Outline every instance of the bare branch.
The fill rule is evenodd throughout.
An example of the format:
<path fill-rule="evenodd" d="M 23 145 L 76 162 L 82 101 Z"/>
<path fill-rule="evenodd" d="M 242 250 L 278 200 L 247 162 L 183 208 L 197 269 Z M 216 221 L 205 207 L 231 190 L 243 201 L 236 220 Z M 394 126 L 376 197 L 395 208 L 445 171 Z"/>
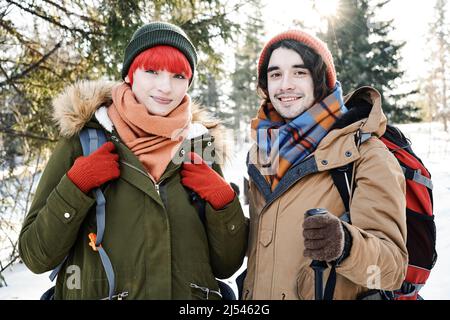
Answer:
<path fill-rule="evenodd" d="M 15 255 L 17 256 L 14 256 L 8 264 L 3 267 L 2 268 L 0 271 L 0 273 L 4 271 L 5 270 L 16 261 L 19 257 L 19 255 Z"/>
<path fill-rule="evenodd" d="M 47 137 L 40 136 L 32 133 L 26 132 L 22 132 L 11 129 L 4 127 L 0 127 L 0 132 L 2 132 L 9 135 L 20 137 L 24 137 L 34 139 L 42 140 L 52 142 L 57 142 L 58 140 Z"/>
<path fill-rule="evenodd" d="M 0 83 L 0 87 L 4 86 L 6 84 L 13 82 L 13 81 L 21 78 L 24 77 L 33 70 L 35 69 L 46 60 L 60 47 L 62 42 L 60 42 L 56 44 L 56 45 L 51 51 L 46 54 L 38 61 L 23 71 L 19 74 L 13 75 L 14 76 L 8 78 L 7 80 Z"/>
<path fill-rule="evenodd" d="M 52 17 L 43 14 L 31 9 L 30 7 L 25 7 L 18 3 L 14 1 L 10 0 L 5 0 L 12 4 L 25 11 L 42 19 L 70 32 L 74 31 L 79 33 L 83 35 L 83 36 L 94 35 L 104 36 L 105 34 L 101 32 L 93 31 L 86 31 L 78 28 L 72 27 L 67 26 L 59 22 L 55 19 Z"/>
<path fill-rule="evenodd" d="M 84 21 L 88 22 L 92 22 L 98 25 L 105 26 L 106 26 L 106 24 L 102 22 L 89 17 L 84 16 L 70 11 L 65 8 L 62 6 L 52 1 L 48 0 L 42 0 L 45 2 L 51 5 L 64 12 L 66 15 L 71 16 L 75 16 L 79 18 Z"/>
<path fill-rule="evenodd" d="M 22 34 L 21 34 L 16 30 L 7 24 L 6 20 L 0 19 L 0 26 L 2 27 L 17 39 L 20 43 L 21 44 L 26 46 L 29 50 L 38 54 L 42 57 L 42 53 L 35 49 L 28 44 L 32 42 L 32 40 L 25 39 Z"/>

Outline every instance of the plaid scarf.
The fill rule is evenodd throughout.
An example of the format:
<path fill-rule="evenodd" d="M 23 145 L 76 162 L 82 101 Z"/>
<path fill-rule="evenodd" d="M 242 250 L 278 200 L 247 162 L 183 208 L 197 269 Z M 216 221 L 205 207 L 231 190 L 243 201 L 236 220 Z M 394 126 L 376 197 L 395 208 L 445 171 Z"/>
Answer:
<path fill-rule="evenodd" d="M 253 119 L 251 125 L 253 133 L 253 138 L 256 129 L 256 139 L 259 152 L 265 159 L 265 163 L 261 167 L 261 172 L 265 177 L 271 186 L 273 192 L 281 179 L 291 166 L 298 164 L 310 154 L 314 152 L 320 142 L 327 134 L 333 125 L 347 110 L 344 104 L 342 94 L 342 89 L 338 81 L 331 94 L 304 112 L 288 123 L 284 120 L 274 108 L 271 103 L 266 103 L 262 104 L 257 114 L 257 118 Z"/>

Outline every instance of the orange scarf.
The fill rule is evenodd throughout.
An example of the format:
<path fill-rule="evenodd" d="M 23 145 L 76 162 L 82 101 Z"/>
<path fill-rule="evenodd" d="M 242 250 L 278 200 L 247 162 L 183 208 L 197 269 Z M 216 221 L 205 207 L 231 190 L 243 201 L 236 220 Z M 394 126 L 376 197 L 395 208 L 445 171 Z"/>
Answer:
<path fill-rule="evenodd" d="M 112 92 L 112 98 L 113 102 L 108 109 L 108 115 L 113 123 L 120 137 L 127 146 L 138 158 L 145 167 L 153 179 L 157 182 L 165 171 L 173 156 L 185 139 L 191 121 L 190 98 L 187 94 L 181 102 L 179 106 L 166 116 L 158 116 L 149 113 L 145 106 L 137 101 L 129 85 L 125 83 L 113 87 Z"/>

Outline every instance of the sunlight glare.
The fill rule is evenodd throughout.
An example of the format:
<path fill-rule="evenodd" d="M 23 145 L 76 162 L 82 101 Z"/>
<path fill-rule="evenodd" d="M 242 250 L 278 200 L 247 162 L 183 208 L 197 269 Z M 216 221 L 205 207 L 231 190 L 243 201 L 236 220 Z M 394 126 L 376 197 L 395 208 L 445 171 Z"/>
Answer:
<path fill-rule="evenodd" d="M 314 6 L 318 13 L 322 16 L 332 16 L 336 14 L 338 8 L 339 2 L 339 0 L 315 0 L 314 2 Z"/>

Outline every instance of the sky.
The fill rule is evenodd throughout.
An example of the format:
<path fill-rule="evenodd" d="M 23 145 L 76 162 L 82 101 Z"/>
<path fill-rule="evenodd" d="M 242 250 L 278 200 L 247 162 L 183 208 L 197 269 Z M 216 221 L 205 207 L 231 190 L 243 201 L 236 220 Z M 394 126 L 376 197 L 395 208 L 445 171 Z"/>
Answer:
<path fill-rule="evenodd" d="M 395 28 L 391 35 L 391 39 L 399 41 L 407 41 L 402 52 L 403 59 L 400 64 L 406 72 L 405 77 L 408 79 L 417 79 L 426 72 L 426 65 L 424 61 L 427 56 L 427 45 L 426 36 L 429 24 L 432 22 L 433 16 L 434 0 L 429 1 L 415 0 L 406 1 L 404 0 L 391 0 L 379 14 L 379 20 L 383 21 L 393 19 L 393 24 Z M 263 15 L 266 26 L 266 41 L 276 34 L 294 26 L 294 19 L 301 21 L 307 26 L 314 28 L 321 24 L 322 19 L 318 16 L 317 11 L 323 14 L 333 14 L 338 0 L 316 0 L 316 12 L 312 8 L 310 0 L 279 0 L 275 1 L 267 0 L 263 0 Z"/>

